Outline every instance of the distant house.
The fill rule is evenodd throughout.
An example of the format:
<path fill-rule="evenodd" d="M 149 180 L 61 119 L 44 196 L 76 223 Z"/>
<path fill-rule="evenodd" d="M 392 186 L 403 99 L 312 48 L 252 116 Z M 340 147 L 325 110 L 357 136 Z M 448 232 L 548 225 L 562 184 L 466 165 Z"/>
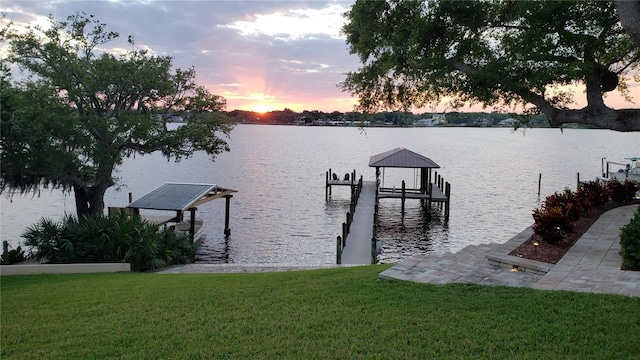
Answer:
<path fill-rule="evenodd" d="M 446 124 L 446 114 L 433 114 L 431 118 L 420 119 L 413 123 L 414 127 L 428 127 L 441 125 Z"/>
<path fill-rule="evenodd" d="M 442 113 L 444 114 L 434 114 L 433 113 L 432 118 L 434 122 L 434 126 L 437 125 L 442 125 L 447 123 L 446 116 L 446 114 Z"/>
<path fill-rule="evenodd" d="M 426 119 L 421 119 L 414 122 L 414 126 L 417 127 L 429 127 L 434 126 L 434 120 L 431 118 L 424 118 Z"/>
<path fill-rule="evenodd" d="M 345 124 L 345 122 L 341 120 L 330 120 L 326 122 L 326 125 L 331 126 L 344 126 Z"/>
<path fill-rule="evenodd" d="M 490 121 L 486 118 L 479 118 L 475 120 L 474 119 L 473 126 L 476 126 L 485 127 L 490 125 Z"/>
<path fill-rule="evenodd" d="M 506 118 L 508 119 L 501 120 L 498 124 L 499 127 L 512 127 L 515 125 L 516 119 L 512 118 Z"/>

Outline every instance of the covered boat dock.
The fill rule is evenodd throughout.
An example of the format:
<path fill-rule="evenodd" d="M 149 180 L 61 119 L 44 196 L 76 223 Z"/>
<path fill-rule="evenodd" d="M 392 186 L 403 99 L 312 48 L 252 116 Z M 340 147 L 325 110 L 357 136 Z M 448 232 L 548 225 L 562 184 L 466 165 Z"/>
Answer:
<path fill-rule="evenodd" d="M 445 218 L 448 219 L 449 215 L 450 184 L 442 179 L 437 173 L 433 174 L 431 169 L 437 169 L 441 167 L 430 159 L 405 148 L 398 148 L 372 156 L 370 157 L 369 167 L 375 167 L 376 171 L 376 205 L 379 199 L 389 198 L 400 199 L 402 202 L 402 212 L 404 213 L 404 206 L 406 199 L 417 199 L 421 200 L 424 208 L 431 208 L 432 203 L 439 203 L 444 204 L 445 210 Z M 420 171 L 420 179 L 418 188 L 407 188 L 404 179 L 400 188 L 392 188 L 381 186 L 381 168 L 384 173 L 384 168 L 412 168 Z"/>
<path fill-rule="evenodd" d="M 213 200 L 221 198 L 226 198 L 225 219 L 225 228 L 224 232 L 225 236 L 229 236 L 231 232 L 229 226 L 230 200 L 237 191 L 212 184 L 174 183 L 165 183 L 137 200 L 130 203 L 126 208 L 132 210 L 133 214 L 140 215 L 140 209 L 171 211 L 175 211 L 175 216 L 159 217 L 154 218 L 150 220 L 159 226 L 172 222 L 178 223 L 184 221 L 184 216 L 185 212 L 190 212 L 189 225 L 189 237 L 193 243 L 195 232 L 195 225 L 196 221 L 195 214 L 198 206 Z"/>
<path fill-rule="evenodd" d="M 359 181 L 362 185 L 361 191 L 357 191 L 352 198 L 350 212 L 347 213 L 347 222 L 342 224 L 342 235 L 337 237 L 337 264 L 367 264 L 376 262 L 376 256 L 379 252 L 377 234 L 379 199 L 401 199 L 403 216 L 406 199 L 419 199 L 422 203 L 423 209 L 431 208 L 432 203 L 444 204 L 445 210 L 445 222 L 449 215 L 450 184 L 446 182 L 436 173 L 432 173 L 432 169 L 440 168 L 440 166 L 428 158 L 404 148 L 397 148 L 380 154 L 375 155 L 370 158 L 369 166 L 376 168 L 376 181 Z M 420 175 L 419 185 L 416 189 L 406 188 L 404 179 L 400 189 L 381 186 L 381 169 L 388 168 L 408 168 L 419 169 Z M 352 186 L 351 181 L 333 178 L 330 170 L 326 175 L 325 186 Z M 331 190 L 327 190 L 327 200 Z"/>

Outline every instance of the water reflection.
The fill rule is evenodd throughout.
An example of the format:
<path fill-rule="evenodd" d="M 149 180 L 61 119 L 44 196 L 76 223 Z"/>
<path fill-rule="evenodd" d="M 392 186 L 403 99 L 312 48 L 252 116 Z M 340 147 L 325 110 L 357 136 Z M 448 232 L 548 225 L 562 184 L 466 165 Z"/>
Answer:
<path fill-rule="evenodd" d="M 419 201 L 407 201 L 405 205 L 405 211 L 403 216 L 399 200 L 380 200 L 379 213 L 378 238 L 381 243 L 381 251 L 377 258 L 378 263 L 395 263 L 413 254 L 443 253 L 451 251 L 449 240 L 448 222 L 444 217 L 444 211 L 438 206 L 434 205 L 431 209 L 422 207 Z"/>
<path fill-rule="evenodd" d="M 325 173 L 330 168 L 341 174 L 354 170 L 367 181 L 375 181 L 375 171 L 367 166 L 370 156 L 398 147 L 404 147 L 430 158 L 440 165 L 439 173 L 452 185 L 452 196 L 449 222 L 445 224 L 441 211 L 433 209 L 429 222 L 417 201 L 407 201 L 404 219 L 401 217 L 399 201 L 390 200 L 382 202 L 379 235 L 382 240 L 382 260 L 391 262 L 416 252 L 437 253 L 459 250 L 470 244 L 506 241 L 532 224 L 531 212 L 545 196 L 566 187 L 575 188 L 577 172 L 584 180 L 600 174 L 601 158 L 619 159 L 640 153 L 640 134 L 595 130 L 566 129 L 563 133 L 555 129 L 531 129 L 525 135 L 498 128 L 370 128 L 363 134 L 354 128 L 239 125 L 233 130 L 230 142 L 231 152 L 219 155 L 213 163 L 205 153 L 177 163 L 168 162 L 159 154 L 126 159 L 117 174 L 125 187 L 120 191 L 109 189 L 105 198 L 106 206 L 122 206 L 127 204 L 129 191 L 137 198 L 166 182 L 212 183 L 238 190 L 231 200 L 230 215 L 231 237 L 224 239 L 224 201 L 213 201 L 200 207 L 197 214 L 206 220 L 206 239 L 198 253 L 200 261 L 239 263 L 327 264 L 335 262 L 335 239 L 340 233 L 349 205 L 349 187 L 335 187 L 331 201 L 325 202 Z M 63 196 L 58 192 L 43 191 L 41 197 L 33 199 L 29 196 L 15 197 L 12 202 L 2 195 L 0 235 L 14 247 L 22 241 L 20 234 L 24 228 L 44 217 L 61 218 L 65 211 L 75 211 L 73 196 Z M 410 185 L 414 183 L 414 172 L 386 171 L 385 186 L 400 185 L 403 178 Z M 539 173 L 542 174 L 541 196 L 537 195 Z"/>
<path fill-rule="evenodd" d="M 196 262 L 219 263 L 233 263 L 233 258 L 231 255 L 231 250 L 230 243 L 233 243 L 232 234 L 228 237 L 224 237 L 221 242 L 220 239 L 209 241 L 205 235 L 196 253 Z"/>

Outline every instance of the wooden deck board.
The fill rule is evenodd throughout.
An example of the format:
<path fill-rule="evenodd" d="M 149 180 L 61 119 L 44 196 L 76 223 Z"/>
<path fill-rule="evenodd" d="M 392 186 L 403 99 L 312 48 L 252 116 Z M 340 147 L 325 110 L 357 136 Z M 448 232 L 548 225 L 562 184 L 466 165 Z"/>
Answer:
<path fill-rule="evenodd" d="M 372 264 L 372 258 L 373 217 L 375 206 L 375 182 L 369 181 L 365 181 L 362 188 L 351 225 L 351 229 L 347 237 L 346 243 L 341 256 L 342 264 Z"/>

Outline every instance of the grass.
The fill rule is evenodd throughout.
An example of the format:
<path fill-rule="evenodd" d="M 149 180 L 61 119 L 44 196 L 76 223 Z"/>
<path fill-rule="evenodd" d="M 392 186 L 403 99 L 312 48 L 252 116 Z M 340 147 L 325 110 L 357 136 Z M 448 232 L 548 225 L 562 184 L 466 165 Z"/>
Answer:
<path fill-rule="evenodd" d="M 632 358 L 640 354 L 640 298 L 594 294 L 457 284 L 434 285 L 378 280 L 376 275 L 388 266 L 363 267 L 294 272 L 255 274 L 162 275 L 142 273 L 17 276 L 1 277 L 1 359 L 197 359 L 230 358 L 272 359 L 276 358 L 319 359 L 519 358 L 528 359 L 585 358 L 619 359 Z"/>

